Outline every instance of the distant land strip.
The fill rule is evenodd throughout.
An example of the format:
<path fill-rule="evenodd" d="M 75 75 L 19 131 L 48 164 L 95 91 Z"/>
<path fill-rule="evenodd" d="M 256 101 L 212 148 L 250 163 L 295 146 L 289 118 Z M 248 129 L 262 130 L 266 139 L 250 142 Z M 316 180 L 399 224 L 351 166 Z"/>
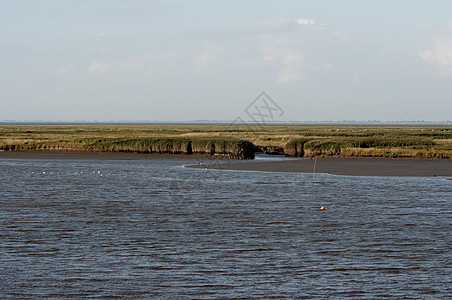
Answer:
<path fill-rule="evenodd" d="M 351 157 L 437 159 L 452 160 L 452 127 L 448 126 L 433 127 L 429 126 L 387 126 L 236 126 L 197 126 L 180 125 L 176 126 L 0 126 L 0 152 L 43 152 L 132 153 L 201 155 L 232 159 L 252 159 L 256 153 L 279 154 L 297 157 Z"/>

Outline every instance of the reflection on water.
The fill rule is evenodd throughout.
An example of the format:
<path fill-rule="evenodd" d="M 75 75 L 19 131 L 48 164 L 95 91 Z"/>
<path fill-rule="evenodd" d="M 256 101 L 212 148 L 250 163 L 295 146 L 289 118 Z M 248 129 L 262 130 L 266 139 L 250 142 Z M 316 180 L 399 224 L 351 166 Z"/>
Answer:
<path fill-rule="evenodd" d="M 295 157 L 291 157 L 283 155 L 269 154 L 255 154 L 255 160 L 260 161 L 260 160 L 265 161 L 280 161 L 289 160 L 300 159 L 304 159 L 306 158 Z"/>
<path fill-rule="evenodd" d="M 0 221 L 0 297 L 5 298 L 91 297 L 246 298 L 253 297 L 302 298 L 343 297 L 372 298 L 395 297 L 444 299 L 451 295 L 452 227 L 451 200 L 452 182 L 439 178 L 349 177 L 318 174 L 315 180 L 323 184 L 312 184 L 312 174 L 245 172 L 181 168 L 194 161 L 153 159 L 136 161 L 14 160 L 0 160 Z"/>

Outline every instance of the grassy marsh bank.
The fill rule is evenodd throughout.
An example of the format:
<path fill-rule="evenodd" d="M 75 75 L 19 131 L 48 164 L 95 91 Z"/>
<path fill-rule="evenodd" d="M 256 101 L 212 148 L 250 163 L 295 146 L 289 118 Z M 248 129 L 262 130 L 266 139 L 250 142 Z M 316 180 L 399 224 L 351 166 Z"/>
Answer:
<path fill-rule="evenodd" d="M 284 154 L 294 156 L 386 157 L 395 158 L 452 159 L 452 127 L 412 127 L 312 126 L 200 126 L 2 126 L 0 130 L 0 150 L 7 151 L 71 151 L 94 152 L 124 152 L 215 155 L 231 158 L 252 158 L 255 150 L 259 152 Z"/>

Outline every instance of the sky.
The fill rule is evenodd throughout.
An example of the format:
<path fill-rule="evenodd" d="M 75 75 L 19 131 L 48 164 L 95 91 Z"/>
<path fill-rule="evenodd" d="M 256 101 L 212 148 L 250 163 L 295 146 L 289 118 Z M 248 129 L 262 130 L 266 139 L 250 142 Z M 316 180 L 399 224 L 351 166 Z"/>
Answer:
<path fill-rule="evenodd" d="M 452 119 L 452 1 L 298 1 L 236 1 L 46 0 L 36 1 L 0 0 L 0 120 L 37 121 L 137 121 L 252 120 L 248 107 L 261 107 L 259 96 L 263 91 L 271 100 L 271 105 L 280 108 L 273 121 L 318 121 L 369 120 L 392 121 L 417 120 L 443 121 Z"/>

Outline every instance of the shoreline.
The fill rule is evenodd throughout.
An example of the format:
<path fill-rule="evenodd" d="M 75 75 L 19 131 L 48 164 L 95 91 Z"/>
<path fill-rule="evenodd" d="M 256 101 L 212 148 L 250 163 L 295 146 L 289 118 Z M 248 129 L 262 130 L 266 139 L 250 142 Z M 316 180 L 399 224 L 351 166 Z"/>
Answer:
<path fill-rule="evenodd" d="M 427 160 L 405 159 L 367 158 L 318 158 L 315 167 L 315 173 L 325 173 L 333 175 L 356 176 L 399 176 L 403 177 L 407 176 L 412 177 L 452 177 L 452 161 L 448 160 Z M 313 173 L 315 159 L 304 159 L 262 162 L 260 161 L 251 161 L 229 162 L 218 164 L 191 165 L 185 167 L 196 168 L 225 170 L 248 171 L 275 172 L 304 173 Z"/>
<path fill-rule="evenodd" d="M 251 159 L 256 153 L 283 154 L 292 157 L 313 157 L 375 158 L 452 159 L 452 127 L 421 127 L 327 126 L 243 126 L 239 125 L 225 126 L 0 126 L 0 151 L 26 152 L 30 151 L 93 152 L 134 153 L 206 155 L 221 155 L 231 159 Z"/>
<path fill-rule="evenodd" d="M 195 168 L 240 171 L 280 172 L 299 173 L 313 173 L 315 160 L 307 158 L 290 158 L 286 160 L 271 161 L 249 160 L 234 160 L 218 159 L 219 163 L 212 163 L 212 157 L 208 156 L 201 156 L 182 154 L 154 154 L 111 152 L 76 152 L 54 151 L 0 151 L 0 159 L 29 159 L 62 160 L 66 159 L 73 160 L 137 160 L 170 159 L 206 160 L 206 163 L 193 165 L 186 165 L 187 168 Z M 325 173 L 334 175 L 357 176 L 400 176 L 423 177 L 452 177 L 452 160 L 426 160 L 402 158 L 391 159 L 385 158 L 356 158 L 326 157 L 317 159 L 315 173 Z"/>
<path fill-rule="evenodd" d="M 156 159 L 160 158 L 167 159 L 194 158 L 199 158 L 203 156 L 196 156 L 184 154 L 164 154 L 144 153 L 122 152 L 101 152 L 55 151 L 0 151 L 0 159 L 31 159 L 29 160 L 37 159 L 60 160 L 68 159 L 73 160 L 141 160 Z"/>

